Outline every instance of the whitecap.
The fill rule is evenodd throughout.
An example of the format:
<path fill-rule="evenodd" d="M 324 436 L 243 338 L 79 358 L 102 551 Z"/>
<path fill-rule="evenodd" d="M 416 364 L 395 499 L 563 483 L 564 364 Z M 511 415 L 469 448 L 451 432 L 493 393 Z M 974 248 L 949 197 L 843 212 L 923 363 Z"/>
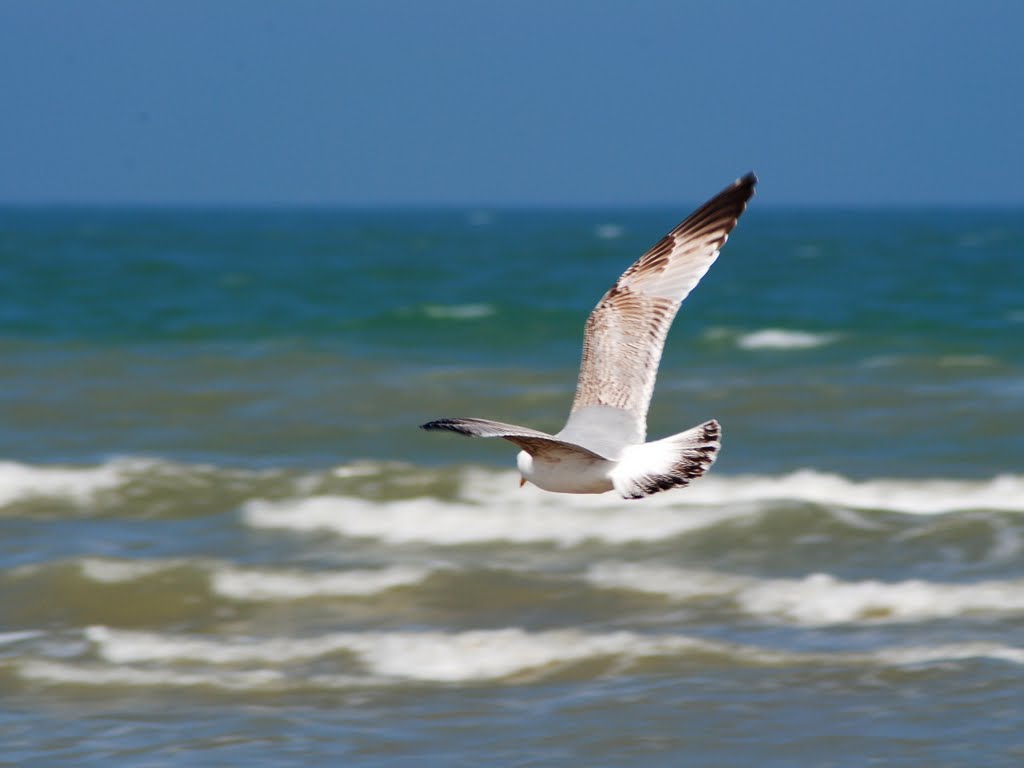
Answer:
<path fill-rule="evenodd" d="M 459 682 L 500 679 L 553 666 L 579 662 L 602 657 L 623 657 L 634 659 L 705 649 L 714 650 L 717 644 L 683 636 L 644 636 L 632 632 L 588 633 L 573 629 L 532 632 L 517 628 L 454 633 L 434 632 L 384 633 L 362 638 L 356 651 L 372 672 L 379 675 L 424 681 Z"/>
<path fill-rule="evenodd" d="M 588 541 L 616 544 L 667 539 L 755 513 L 769 506 L 787 502 L 805 502 L 834 508 L 839 515 L 844 510 L 876 510 L 925 515 L 971 510 L 1024 511 L 1024 476 L 1005 475 L 985 480 L 877 479 L 860 481 L 807 469 L 780 475 L 710 475 L 682 491 L 660 494 L 640 502 L 622 500 L 614 494 L 590 495 L 549 494 L 528 486 L 519 490 L 516 473 L 473 469 L 464 471 L 458 500 L 424 497 L 379 501 L 344 495 L 324 495 L 276 500 L 252 499 L 241 506 L 242 523 L 254 528 L 307 532 L 328 531 L 345 537 L 374 539 L 397 545 L 418 542 L 452 546 L 499 541 L 522 543 L 552 542 L 562 546 L 576 546 Z M 863 528 L 878 526 L 874 521 L 846 515 L 845 522 Z"/>
<path fill-rule="evenodd" d="M 84 558 L 77 563 L 83 578 L 102 583 L 110 583 L 129 582 L 186 564 L 186 560 L 119 560 L 103 558 Z"/>
<path fill-rule="evenodd" d="M 595 586 L 653 593 L 680 600 L 715 598 L 729 600 L 738 610 L 751 615 L 808 626 L 822 626 L 851 623 L 905 623 L 974 616 L 1024 615 L 1024 580 L 996 580 L 962 584 L 912 580 L 885 582 L 876 580 L 844 581 L 820 572 L 800 579 L 760 579 L 756 577 L 644 564 L 604 563 L 592 566 L 585 574 L 586 580 Z"/>
<path fill-rule="evenodd" d="M 815 348 L 831 343 L 838 338 L 837 334 L 829 333 L 814 333 L 803 331 L 768 328 L 740 335 L 736 341 L 737 347 L 747 350 L 775 349 L 780 350 L 795 350 Z"/>
<path fill-rule="evenodd" d="M 517 498 L 500 494 L 492 477 L 490 493 L 483 489 L 486 502 L 479 504 L 423 498 L 376 502 L 349 496 L 321 496 L 280 501 L 253 500 L 243 505 L 242 520 L 251 527 L 310 532 L 327 531 L 349 537 L 378 539 L 394 544 L 424 542 L 442 545 L 460 545 L 496 541 L 520 543 L 552 542 L 565 546 L 578 545 L 588 540 L 617 543 L 660 540 L 701 528 L 739 513 L 734 510 L 694 510 L 681 514 L 666 503 L 639 506 L 614 497 L 564 500 L 558 497 L 543 498 L 540 491 L 522 491 Z"/>
<path fill-rule="evenodd" d="M 319 658 L 349 647 L 346 634 L 307 638 L 230 638 L 225 640 L 128 630 L 117 630 L 102 626 L 92 626 L 85 630 L 85 638 L 95 646 L 97 655 L 103 660 L 115 664 L 130 664 L 142 662 L 175 661 L 187 661 L 221 665 L 245 663 L 284 663 Z"/>
<path fill-rule="evenodd" d="M 0 506 L 33 498 L 62 498 L 80 504 L 88 503 L 99 493 L 117 488 L 129 478 L 153 467 L 157 462 L 144 459 L 116 459 L 98 466 L 84 467 L 40 466 L 7 461 L 0 463 Z"/>
<path fill-rule="evenodd" d="M 935 514 L 980 509 L 1024 512 L 1024 475 L 1000 475 L 989 479 L 977 480 L 881 478 L 855 481 L 836 474 L 803 469 L 781 475 L 709 475 L 675 496 L 679 504 L 732 505 L 743 502 L 758 503 L 791 500 L 845 508 L 884 510 L 912 514 Z"/>
<path fill-rule="evenodd" d="M 350 654 L 362 669 L 346 675 L 314 675 L 304 680 L 300 671 L 288 675 L 294 684 L 361 685 L 391 681 L 460 684 L 533 677 L 573 664 L 602 659 L 614 660 L 618 667 L 646 659 L 699 657 L 705 666 L 718 656 L 721 663 L 768 666 L 832 664 L 910 666 L 983 658 L 1024 665 L 1024 649 L 989 643 L 975 643 L 885 648 L 859 653 L 811 653 L 787 651 L 672 634 L 643 634 L 630 631 L 588 632 L 573 628 L 531 631 L 518 627 L 455 632 L 437 631 L 341 632 L 317 638 L 213 638 L 151 633 L 95 627 L 88 633 L 101 660 L 113 666 L 62 664 L 35 661 L 21 667 L 21 674 L 64 676 L 65 682 L 140 684 L 200 685 L 207 684 L 228 687 L 266 686 L 284 682 L 280 665 L 313 661 L 341 651 Z M 237 667 L 241 664 L 273 664 L 276 669 Z M 196 673 L 182 665 L 207 665 Z"/>
<path fill-rule="evenodd" d="M 811 503 L 843 509 L 882 510 L 912 514 L 934 514 L 981 509 L 1024 512 L 1024 475 L 999 475 L 985 479 L 893 478 L 850 479 L 842 475 L 807 468 L 773 475 L 746 474 L 730 475 L 712 472 L 684 489 L 658 494 L 638 502 L 624 500 L 612 493 L 598 495 L 549 494 L 530 486 L 518 489 L 518 473 L 472 469 L 463 472 L 460 498 L 488 508 L 495 515 L 502 510 L 543 509 L 550 517 L 571 510 L 583 513 L 575 520 L 598 525 L 635 519 L 637 529 L 649 524 L 668 532 L 682 533 L 755 511 L 769 504 L 791 501 Z M 635 531 L 641 540 L 646 538 L 643 531 Z M 871 523 L 861 520 L 857 523 L 860 528 Z M 614 540 L 630 540 L 617 535 Z"/>
<path fill-rule="evenodd" d="M 857 622 L 916 622 L 969 616 L 1016 615 L 1024 613 L 1024 581 L 993 581 L 964 584 L 940 583 L 918 580 L 887 582 L 872 580 L 845 582 L 820 572 L 799 580 L 768 580 L 750 585 L 737 596 L 742 609 L 750 613 L 774 615 L 805 625 L 823 625 Z"/>
<path fill-rule="evenodd" d="M 994 643 L 976 642 L 972 643 L 947 644 L 936 646 L 917 646 L 881 649 L 870 655 L 868 659 L 890 666 L 915 666 L 981 659 L 1024 665 L 1024 648 L 1008 646 Z"/>
<path fill-rule="evenodd" d="M 367 596 L 381 593 L 395 588 L 417 584 L 435 573 L 437 569 L 402 566 L 394 566 L 377 569 L 362 569 L 327 573 L 229 568 L 218 569 L 211 574 L 211 585 L 214 592 L 224 597 L 241 601 L 284 600 L 323 597 Z"/>
<path fill-rule="evenodd" d="M 105 499 L 105 494 L 117 494 L 127 497 L 144 492 L 148 483 L 158 483 L 162 489 L 167 486 L 204 487 L 214 484 L 235 489 L 246 482 L 256 479 L 282 475 L 282 470 L 260 470 L 224 469 L 208 464 L 183 464 L 155 458 L 130 456 L 112 459 L 101 464 L 90 466 L 33 465 L 16 462 L 0 462 L 0 508 L 9 504 L 40 499 L 62 500 L 84 508 Z"/>
<path fill-rule="evenodd" d="M 288 677 L 280 672 L 268 669 L 248 670 L 225 670 L 205 669 L 191 672 L 187 671 L 90 664 L 78 664 L 40 660 L 27 660 L 14 667 L 21 678 L 53 684 L 106 687 L 122 686 L 152 688 L 157 687 L 187 688 L 198 687 L 210 687 L 233 691 L 251 691 L 270 687 L 275 689 L 290 682 Z"/>
<path fill-rule="evenodd" d="M 341 632 L 314 638 L 206 638 L 91 627 L 86 634 L 101 659 L 112 664 L 165 663 L 190 662 L 223 665 L 246 663 L 268 663 L 283 664 L 320 658 L 340 651 L 354 655 L 370 676 L 432 682 L 464 682 L 499 679 L 539 669 L 603 657 L 626 657 L 632 659 L 692 651 L 720 651 L 730 646 L 677 635 L 640 635 L 632 632 L 588 633 L 573 628 L 532 632 L 518 627 L 454 632 L 433 631 Z"/>
<path fill-rule="evenodd" d="M 205 572 L 213 592 L 223 597 L 241 601 L 285 600 L 317 597 L 368 596 L 399 587 L 417 584 L 447 566 L 420 567 L 400 566 L 321 572 L 237 567 L 220 561 L 195 559 L 121 560 L 102 558 L 83 558 L 76 563 L 83 577 L 92 581 L 106 584 L 127 583 L 176 568 L 193 567 Z"/>

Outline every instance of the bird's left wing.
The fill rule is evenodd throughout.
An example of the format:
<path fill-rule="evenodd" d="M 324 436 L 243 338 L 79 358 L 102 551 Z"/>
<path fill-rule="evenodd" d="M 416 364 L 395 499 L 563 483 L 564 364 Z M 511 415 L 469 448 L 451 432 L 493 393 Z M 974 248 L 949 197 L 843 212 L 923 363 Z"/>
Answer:
<path fill-rule="evenodd" d="M 666 336 L 680 304 L 710 268 L 753 194 L 757 178 L 751 172 L 735 182 L 697 210 L 663 238 L 626 271 L 600 301 L 589 317 L 585 330 L 581 368 L 572 409 L 573 413 L 589 406 L 608 406 L 628 412 L 631 422 L 630 439 L 643 441 L 646 433 L 646 417 Z"/>

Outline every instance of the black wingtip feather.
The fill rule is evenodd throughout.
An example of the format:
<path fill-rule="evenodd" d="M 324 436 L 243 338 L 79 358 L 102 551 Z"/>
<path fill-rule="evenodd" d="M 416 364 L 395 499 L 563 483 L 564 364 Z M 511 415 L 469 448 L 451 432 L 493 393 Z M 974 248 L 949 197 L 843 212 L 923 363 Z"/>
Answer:
<path fill-rule="evenodd" d="M 427 431 L 449 429 L 451 428 L 451 419 L 439 419 L 420 425 L 420 429 L 427 430 Z"/>
<path fill-rule="evenodd" d="M 703 233 L 720 230 L 727 236 L 732 230 L 745 210 L 747 203 L 754 194 L 754 187 L 757 182 L 757 177 L 753 172 L 749 172 L 724 189 L 691 214 L 662 241 L 671 244 L 673 237 L 696 236 Z M 656 251 L 658 246 L 651 250 Z"/>
<path fill-rule="evenodd" d="M 469 430 L 456 419 L 445 418 L 433 421 L 420 425 L 420 429 L 431 431 L 449 431 L 468 436 L 472 436 L 475 434 Z"/>

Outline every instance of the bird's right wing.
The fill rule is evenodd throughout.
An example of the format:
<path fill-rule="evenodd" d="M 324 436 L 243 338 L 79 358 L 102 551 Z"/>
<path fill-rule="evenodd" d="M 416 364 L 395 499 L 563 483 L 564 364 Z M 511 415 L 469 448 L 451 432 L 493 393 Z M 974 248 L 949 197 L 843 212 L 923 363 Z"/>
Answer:
<path fill-rule="evenodd" d="M 541 456 L 551 459 L 583 456 L 591 459 L 604 460 L 603 456 L 576 444 L 561 440 L 549 434 L 525 427 L 490 420 L 474 418 L 444 418 L 421 425 L 423 430 L 446 430 L 467 436 L 486 437 L 498 437 L 512 442 L 533 456 Z"/>

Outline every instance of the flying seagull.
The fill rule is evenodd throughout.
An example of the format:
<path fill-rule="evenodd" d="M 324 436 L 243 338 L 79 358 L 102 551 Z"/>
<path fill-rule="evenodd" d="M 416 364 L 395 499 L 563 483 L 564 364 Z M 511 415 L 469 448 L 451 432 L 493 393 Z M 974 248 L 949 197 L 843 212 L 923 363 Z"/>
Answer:
<path fill-rule="evenodd" d="M 516 460 L 522 479 L 548 491 L 568 493 L 602 493 L 614 490 L 627 499 L 639 499 L 661 491 L 684 486 L 704 474 L 713 463 L 720 447 L 721 427 L 714 419 L 678 434 L 645 443 L 647 413 L 666 336 L 681 303 L 711 267 L 753 194 L 757 176 L 749 172 L 694 212 L 633 264 L 601 299 L 586 322 L 580 373 L 569 419 L 561 431 L 553 435 L 525 427 L 478 418 L 444 418 L 421 425 L 424 430 L 447 430 L 468 436 L 504 438 L 521 448 Z"/>

